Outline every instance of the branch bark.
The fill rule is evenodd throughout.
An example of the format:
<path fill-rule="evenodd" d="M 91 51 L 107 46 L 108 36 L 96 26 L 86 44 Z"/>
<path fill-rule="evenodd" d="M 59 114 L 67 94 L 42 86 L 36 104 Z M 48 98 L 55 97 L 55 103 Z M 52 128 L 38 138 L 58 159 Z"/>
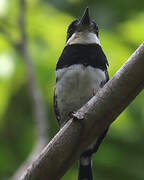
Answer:
<path fill-rule="evenodd" d="M 105 128 L 109 126 L 116 118 L 129 104 L 140 92 L 144 87 L 144 42 L 120 69 L 106 85 L 86 104 L 79 110 L 77 112 L 73 118 L 69 120 L 66 124 L 56 135 L 41 153 L 37 159 L 27 170 L 19 180 L 55 180 L 60 179 L 76 159 L 78 159 L 80 155 L 89 144 L 93 141 L 95 137 L 99 135 L 103 132 Z"/>

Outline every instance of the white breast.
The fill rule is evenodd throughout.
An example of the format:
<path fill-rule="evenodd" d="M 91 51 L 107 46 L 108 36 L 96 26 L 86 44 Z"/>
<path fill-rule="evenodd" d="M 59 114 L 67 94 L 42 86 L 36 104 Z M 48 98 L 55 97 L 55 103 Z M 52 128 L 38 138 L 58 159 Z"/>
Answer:
<path fill-rule="evenodd" d="M 61 119 L 60 122 L 61 126 L 69 119 L 68 115 L 69 113 L 77 110 L 89 100 L 98 90 L 102 81 L 105 81 L 105 75 L 104 71 L 100 70 L 100 69 L 89 66 L 86 67 L 82 65 L 72 65 L 72 66 L 61 69 L 56 71 L 56 76 L 58 79 L 55 90 L 55 94 L 57 98 L 57 103 L 60 114 Z"/>

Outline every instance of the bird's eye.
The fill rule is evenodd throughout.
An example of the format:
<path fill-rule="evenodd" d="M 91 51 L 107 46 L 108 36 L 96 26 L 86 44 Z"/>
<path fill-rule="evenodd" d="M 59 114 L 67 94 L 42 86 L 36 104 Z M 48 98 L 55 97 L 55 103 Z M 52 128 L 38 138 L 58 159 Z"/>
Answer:
<path fill-rule="evenodd" d="M 71 27 L 68 31 L 69 34 L 72 34 L 73 33 L 73 29 Z"/>
<path fill-rule="evenodd" d="M 99 31 L 98 27 L 94 21 L 93 22 L 93 27 L 94 31 L 98 37 Z"/>
<path fill-rule="evenodd" d="M 67 40 L 70 38 L 75 31 L 76 29 L 76 25 L 78 21 L 79 20 L 76 20 L 72 22 L 69 27 L 67 33 Z"/>
<path fill-rule="evenodd" d="M 67 34 L 67 39 L 69 39 L 72 35 L 74 31 L 72 28 L 69 28 Z"/>

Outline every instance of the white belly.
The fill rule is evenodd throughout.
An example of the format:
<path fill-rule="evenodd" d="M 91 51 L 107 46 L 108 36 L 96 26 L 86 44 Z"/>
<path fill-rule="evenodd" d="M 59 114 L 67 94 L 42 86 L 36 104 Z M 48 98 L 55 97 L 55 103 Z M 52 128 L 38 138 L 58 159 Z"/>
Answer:
<path fill-rule="evenodd" d="M 57 98 L 57 105 L 59 110 L 60 116 L 60 125 L 63 126 L 65 122 L 69 119 L 69 113 L 77 110 L 82 106 L 97 92 L 101 85 L 102 81 L 105 81 L 105 75 L 104 71 L 100 70 L 100 69 L 89 66 L 86 67 L 82 65 L 72 65 L 72 66 L 58 70 L 57 69 L 56 76 L 58 79 L 55 90 L 55 94 Z"/>

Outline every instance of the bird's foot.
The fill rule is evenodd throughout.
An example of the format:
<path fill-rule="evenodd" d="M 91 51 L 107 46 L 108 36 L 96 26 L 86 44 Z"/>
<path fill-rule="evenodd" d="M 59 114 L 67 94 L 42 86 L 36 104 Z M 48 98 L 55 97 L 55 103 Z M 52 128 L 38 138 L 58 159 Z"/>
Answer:
<path fill-rule="evenodd" d="M 75 113 L 76 113 L 76 111 L 72 111 L 68 113 L 69 118 L 73 118 Z"/>
<path fill-rule="evenodd" d="M 83 120 L 84 118 L 84 117 L 83 113 L 82 113 L 78 111 L 77 112 L 73 111 L 72 113 L 71 111 L 71 118 L 73 118 L 73 120 Z"/>

